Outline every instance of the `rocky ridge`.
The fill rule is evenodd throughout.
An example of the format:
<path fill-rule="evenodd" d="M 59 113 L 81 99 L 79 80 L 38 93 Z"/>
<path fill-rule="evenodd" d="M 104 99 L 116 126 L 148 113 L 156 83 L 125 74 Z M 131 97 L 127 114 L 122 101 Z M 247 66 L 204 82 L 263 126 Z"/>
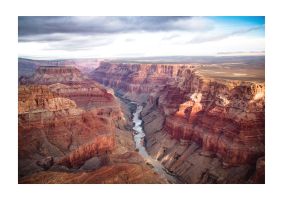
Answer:
<path fill-rule="evenodd" d="M 35 73 L 34 73 L 30 76 L 24 76 L 20 77 L 20 83 L 25 84 L 44 84 L 61 83 L 70 84 L 75 83 L 79 83 L 84 81 L 88 78 L 80 72 L 76 67 L 72 66 L 42 66 L 36 68 Z"/>

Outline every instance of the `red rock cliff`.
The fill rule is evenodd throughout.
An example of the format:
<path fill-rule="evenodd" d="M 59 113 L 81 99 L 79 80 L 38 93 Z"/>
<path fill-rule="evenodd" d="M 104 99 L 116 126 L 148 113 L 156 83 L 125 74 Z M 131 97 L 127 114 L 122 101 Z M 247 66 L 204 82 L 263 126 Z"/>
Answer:
<path fill-rule="evenodd" d="M 29 77 L 22 77 L 20 81 L 21 83 L 28 84 L 42 84 L 63 83 L 72 83 L 83 82 L 86 78 L 78 69 L 72 66 L 41 66 L 36 69 L 34 74 Z"/>
<path fill-rule="evenodd" d="M 231 182 L 235 183 L 242 182 L 248 182 L 255 170 L 257 160 L 265 154 L 264 141 L 265 126 L 264 122 L 265 98 L 265 87 L 264 83 L 224 80 L 218 80 L 200 76 L 192 65 L 156 64 L 118 64 L 104 63 L 95 70 L 92 77 L 104 84 L 114 88 L 123 93 L 125 97 L 146 102 L 143 112 L 144 128 L 147 135 L 147 147 L 151 155 L 161 160 L 167 169 L 174 172 L 188 182 L 192 183 L 219 182 L 217 183 Z M 231 179 L 232 175 L 239 176 L 239 179 Z"/>
<path fill-rule="evenodd" d="M 122 112 L 120 104 L 110 91 L 94 81 L 83 79 L 79 71 L 73 68 L 59 67 L 53 68 L 39 68 L 33 76 L 26 82 L 27 84 L 19 86 L 18 103 L 18 112 L 19 176 L 19 182 L 22 183 L 165 183 L 165 180 L 152 171 L 150 167 L 146 165 L 144 161 L 138 153 L 134 151 L 134 143 L 131 136 L 131 132 L 127 131 L 125 127 L 127 123 Z M 81 174 L 85 174 L 84 178 L 79 178 Z"/>
<path fill-rule="evenodd" d="M 49 156 L 54 157 L 55 161 L 70 167 L 79 166 L 86 160 L 97 154 L 103 154 L 114 149 L 115 145 L 115 137 L 114 126 L 112 122 L 112 117 L 97 114 L 102 111 L 95 109 L 87 110 L 77 107 L 76 102 L 70 99 L 62 97 L 55 93 L 51 92 L 47 86 L 20 86 L 19 91 L 19 153 L 20 165 L 24 165 L 19 169 L 23 169 L 23 174 L 25 174 L 25 163 L 29 160 L 34 160 L 34 162 Z"/>

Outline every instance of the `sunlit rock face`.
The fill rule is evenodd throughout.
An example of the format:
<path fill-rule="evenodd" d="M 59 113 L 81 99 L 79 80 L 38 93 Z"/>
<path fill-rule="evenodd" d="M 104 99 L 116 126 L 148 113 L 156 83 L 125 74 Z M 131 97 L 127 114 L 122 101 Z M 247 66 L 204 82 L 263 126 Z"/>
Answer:
<path fill-rule="evenodd" d="M 264 84 L 260 84 L 249 82 L 242 82 L 206 80 L 201 78 L 198 85 L 190 84 L 190 78 L 187 83 L 189 87 L 178 85 L 175 90 L 180 89 L 180 94 L 183 94 L 182 90 L 188 91 L 184 95 L 180 95 L 178 99 L 183 99 L 183 103 L 179 104 L 174 104 L 169 93 L 165 89 L 158 94 L 158 107 L 154 109 L 160 114 L 165 113 L 164 127 L 156 132 L 151 132 L 151 128 L 148 128 L 148 148 L 151 154 L 162 161 L 168 169 L 177 173 L 188 182 L 193 183 L 203 183 L 211 181 L 217 183 L 237 183 L 248 182 L 255 170 L 256 163 L 259 158 L 264 155 L 264 133 L 265 129 L 264 120 L 264 107 L 265 103 L 264 96 Z M 166 115 L 165 108 L 169 101 L 171 106 L 175 105 L 175 111 L 170 112 Z M 145 131 L 149 126 L 150 122 L 145 120 Z M 236 180 L 231 178 L 231 174 L 242 178 Z M 144 119 L 147 120 L 147 116 L 152 112 L 144 113 Z M 168 146 L 168 144 L 173 142 L 169 140 L 175 141 L 174 145 Z M 257 181 L 262 182 L 263 178 L 258 178 Z M 202 165 L 203 168 L 197 168 L 197 165 Z M 204 173 L 207 178 L 202 178 Z M 148 104 L 147 106 L 155 107 L 152 105 Z M 260 172 L 261 176 L 265 174 Z M 170 135 L 169 139 L 166 135 Z"/>
<path fill-rule="evenodd" d="M 61 164 L 70 167 L 77 167 L 83 164 L 84 161 L 96 155 L 104 154 L 113 150 L 115 146 L 115 128 L 112 122 L 115 118 L 119 118 L 120 111 L 113 107 L 109 109 L 105 114 L 104 109 L 94 108 L 87 110 L 77 106 L 75 101 L 61 96 L 57 93 L 52 92 L 48 86 L 19 86 L 19 165 L 20 175 L 23 176 L 32 173 L 41 169 L 36 163 L 50 156 L 54 159 L 54 164 Z M 113 100 L 112 104 L 116 104 Z"/>
<path fill-rule="evenodd" d="M 265 114 L 265 84 L 257 82 L 238 81 L 213 79 L 200 76 L 191 65 L 133 64 L 118 64 L 104 63 L 94 71 L 92 77 L 102 83 L 115 89 L 120 92 L 128 99 L 146 103 L 142 113 L 147 140 L 147 148 L 150 154 L 160 160 L 167 169 L 175 173 L 189 183 L 205 183 L 209 182 L 222 183 L 232 183 L 263 182 L 264 172 L 264 162 L 260 162 L 259 171 L 256 167 L 258 159 L 264 156 Z M 251 178 L 256 177 L 255 172 L 260 178 Z M 231 178 L 235 175 L 239 178 Z"/>
<path fill-rule="evenodd" d="M 60 95 L 60 96 L 74 100 L 77 104 L 78 106 L 86 108 L 90 108 L 96 106 L 96 107 L 103 106 L 117 106 L 115 103 L 114 96 L 110 93 L 98 83 L 89 81 L 90 82 L 79 83 L 75 83 L 67 85 L 65 84 L 57 83 L 49 85 L 49 89 L 53 92 Z"/>
<path fill-rule="evenodd" d="M 222 158 L 225 165 L 236 165 L 250 163 L 255 163 L 257 158 L 264 154 L 264 97 L 254 100 L 258 93 L 262 91 L 264 86 L 251 83 L 244 83 L 238 84 L 231 88 L 228 87 L 224 84 L 220 84 L 216 82 L 212 82 L 205 86 L 200 86 L 199 91 L 202 91 L 202 88 L 209 88 L 214 92 L 209 94 L 205 89 L 201 99 L 197 98 L 195 93 L 191 96 L 189 100 L 179 106 L 178 110 L 175 115 L 171 115 L 166 118 L 165 125 L 165 129 L 173 138 L 186 140 L 195 142 L 202 146 L 203 150 L 208 151 L 212 151 Z M 174 123 L 178 121 L 183 123 Z"/>

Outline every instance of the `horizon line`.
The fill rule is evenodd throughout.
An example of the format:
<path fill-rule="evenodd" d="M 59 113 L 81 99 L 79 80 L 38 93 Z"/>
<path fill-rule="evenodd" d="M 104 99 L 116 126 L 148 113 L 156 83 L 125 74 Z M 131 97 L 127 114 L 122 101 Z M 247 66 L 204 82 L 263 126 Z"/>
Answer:
<path fill-rule="evenodd" d="M 257 52 L 248 54 L 248 53 L 237 54 L 226 52 L 222 52 L 215 55 L 181 55 L 163 56 L 122 56 L 104 57 L 70 57 L 62 58 L 58 57 L 56 58 L 40 57 L 22 56 L 18 56 L 18 59 L 40 60 L 61 60 L 80 59 L 127 59 L 146 58 L 156 58 L 175 57 L 245 57 L 252 56 L 256 57 L 256 56 L 260 57 L 261 56 L 265 56 L 265 52 Z"/>

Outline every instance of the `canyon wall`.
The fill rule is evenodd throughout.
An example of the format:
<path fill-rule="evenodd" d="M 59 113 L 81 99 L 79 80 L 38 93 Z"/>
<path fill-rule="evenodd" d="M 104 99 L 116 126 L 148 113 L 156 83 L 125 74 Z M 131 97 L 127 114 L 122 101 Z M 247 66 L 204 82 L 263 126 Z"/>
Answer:
<path fill-rule="evenodd" d="M 59 83 L 63 83 L 70 84 L 85 81 L 83 80 L 87 79 L 85 75 L 84 75 L 76 68 L 72 66 L 63 66 L 59 67 L 55 66 L 43 66 L 45 67 L 40 67 L 36 68 L 35 73 L 34 73 L 30 76 L 24 76 L 20 77 L 20 83 L 25 84 L 46 84 Z"/>
<path fill-rule="evenodd" d="M 18 102 L 18 121 L 19 183 L 165 183 L 144 161 L 138 153 L 134 151 L 134 143 L 132 139 L 132 134 L 128 128 L 128 122 L 122 111 L 122 108 L 118 99 L 113 96 L 112 92 L 96 82 L 86 79 L 75 67 L 41 67 L 37 69 L 35 73 L 19 85 Z"/>
<path fill-rule="evenodd" d="M 124 95 L 131 99 L 134 99 L 139 102 L 144 102 L 148 98 L 151 93 L 157 92 L 166 85 L 176 81 L 175 79 L 183 78 L 177 74 L 179 70 L 186 66 L 181 65 L 145 64 L 114 64 L 106 62 L 101 62 L 100 66 L 89 76 L 106 86 L 113 88 L 117 91 L 121 91 Z"/>
<path fill-rule="evenodd" d="M 102 60 L 100 59 L 91 58 L 79 59 L 70 59 L 50 60 L 35 60 L 23 58 L 18 58 L 18 76 L 21 77 L 26 77 L 30 76 L 34 74 L 37 68 L 44 66 L 54 66 L 58 67 L 65 66 L 72 66 L 76 68 L 82 72 L 82 73 L 86 74 L 92 71 L 99 66 L 99 65 Z"/>
<path fill-rule="evenodd" d="M 162 162 L 166 168 L 188 183 L 264 183 L 265 127 L 265 83 L 261 82 L 236 80 L 215 79 L 200 75 L 194 65 L 154 64 L 125 64 L 103 63 L 92 74 L 92 78 L 105 85 L 113 88 L 127 98 L 145 104 L 142 114 L 147 141 L 146 146 L 151 155 Z"/>

